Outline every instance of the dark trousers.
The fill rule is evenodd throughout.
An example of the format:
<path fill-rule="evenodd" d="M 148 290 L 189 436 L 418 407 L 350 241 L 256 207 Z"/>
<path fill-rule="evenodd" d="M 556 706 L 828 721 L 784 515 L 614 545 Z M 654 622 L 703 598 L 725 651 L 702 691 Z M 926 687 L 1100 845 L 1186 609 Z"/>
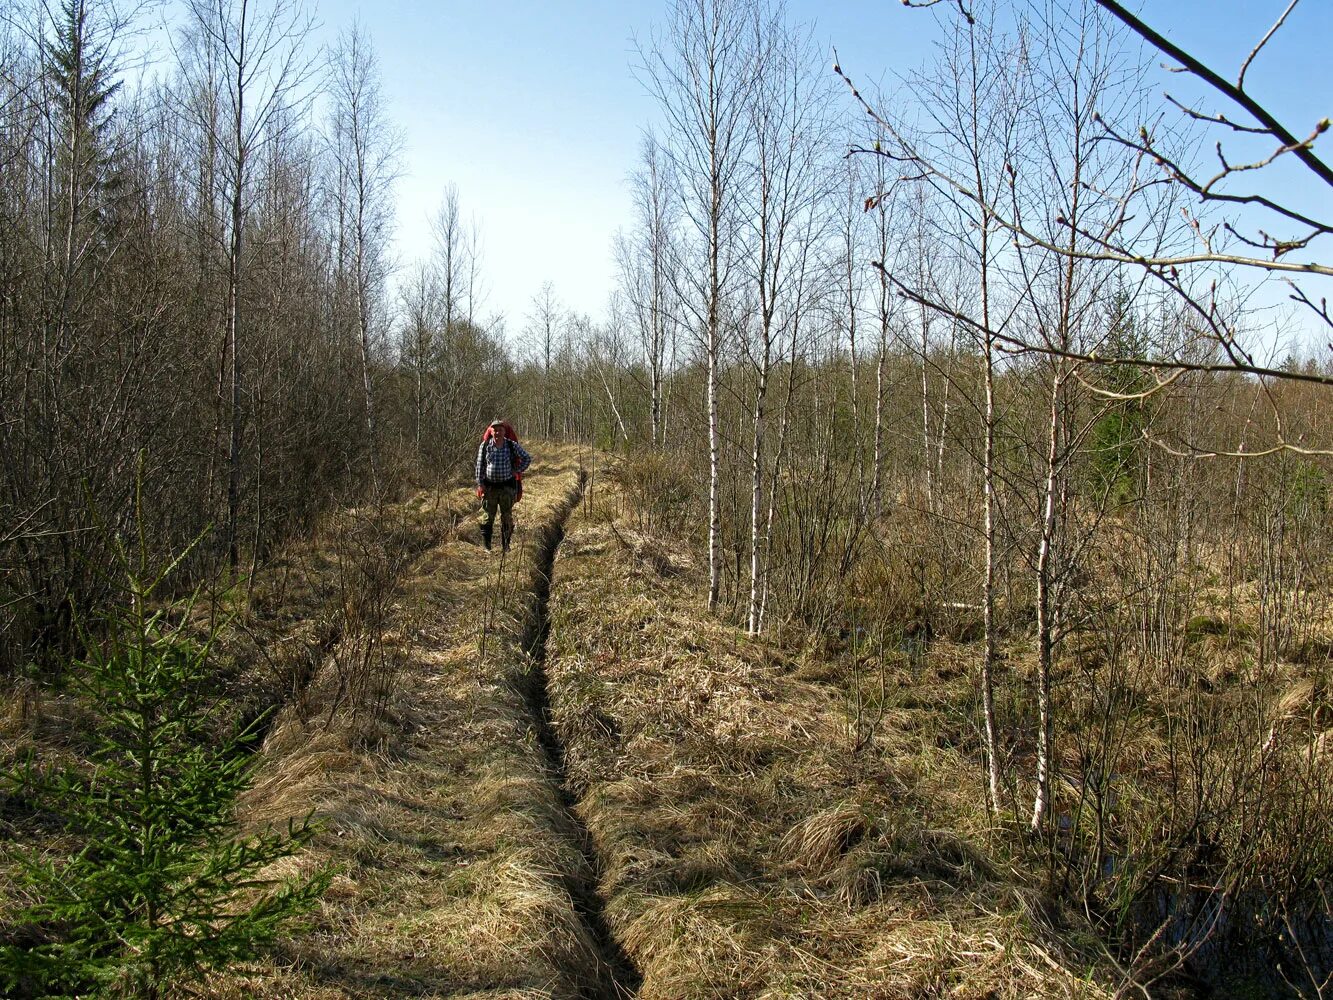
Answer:
<path fill-rule="evenodd" d="M 482 502 L 486 517 L 482 527 L 483 537 L 489 549 L 493 531 L 497 509 L 501 515 L 502 538 L 503 546 L 507 549 L 512 538 L 513 522 L 513 507 L 517 497 L 517 485 L 483 484 L 483 493 Z"/>

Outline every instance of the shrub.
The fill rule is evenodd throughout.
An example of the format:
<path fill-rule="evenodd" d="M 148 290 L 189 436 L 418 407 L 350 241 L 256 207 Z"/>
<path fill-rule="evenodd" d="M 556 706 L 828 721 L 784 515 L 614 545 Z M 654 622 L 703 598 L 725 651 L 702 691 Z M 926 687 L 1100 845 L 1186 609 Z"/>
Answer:
<path fill-rule="evenodd" d="M 251 783 L 251 762 L 244 748 L 249 732 L 240 730 L 217 746 L 202 744 L 208 711 L 199 688 L 208 660 L 209 642 L 192 642 L 184 633 L 185 608 L 150 610 L 153 594 L 172 567 L 149 578 L 133 570 L 121 549 L 121 564 L 129 583 L 127 606 L 106 616 L 98 635 L 84 636 L 88 653 L 71 677 L 98 717 L 89 768 L 39 769 L 32 760 L 2 778 L 38 809 L 59 817 L 75 848 L 66 857 L 50 857 L 35 849 L 14 852 L 23 894 L 32 901 L 18 913 L 11 942 L 0 946 L 0 988 L 18 997 L 113 996 L 162 997 L 170 984 L 251 955 L 274 937 L 286 919 L 310 909 L 327 884 L 327 872 L 302 880 L 278 880 L 263 873 L 274 862 L 294 855 L 314 833 L 310 820 L 247 837 L 237 837 L 233 815 L 236 799 Z"/>
<path fill-rule="evenodd" d="M 680 457 L 656 452 L 641 452 L 623 459 L 613 467 L 612 475 L 615 481 L 624 488 L 630 499 L 630 507 L 639 517 L 639 530 L 667 534 L 683 534 L 697 513 L 698 486 Z"/>

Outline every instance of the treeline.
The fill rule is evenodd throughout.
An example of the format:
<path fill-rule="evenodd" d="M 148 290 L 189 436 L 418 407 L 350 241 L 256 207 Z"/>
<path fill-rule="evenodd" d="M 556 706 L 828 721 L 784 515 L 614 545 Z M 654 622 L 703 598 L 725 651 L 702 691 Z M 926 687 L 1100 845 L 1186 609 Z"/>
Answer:
<path fill-rule="evenodd" d="M 415 268 L 402 304 L 390 300 L 388 284 L 397 135 L 380 96 L 375 55 L 363 33 L 349 29 L 326 51 L 314 46 L 309 17 L 297 4 L 187 3 L 172 12 L 170 44 L 146 45 L 146 24 L 122 19 L 113 3 L 69 0 L 11 10 L 0 38 L 0 639 L 0 674 L 24 665 L 53 671 L 69 652 L 80 621 L 101 608 L 112 592 L 111 543 L 141 532 L 163 559 L 205 532 L 182 579 L 250 571 L 281 539 L 306 530 L 321 511 L 463 458 L 476 425 L 505 395 L 510 361 L 480 316 L 479 240 L 449 189 L 436 218 L 436 252 Z"/>

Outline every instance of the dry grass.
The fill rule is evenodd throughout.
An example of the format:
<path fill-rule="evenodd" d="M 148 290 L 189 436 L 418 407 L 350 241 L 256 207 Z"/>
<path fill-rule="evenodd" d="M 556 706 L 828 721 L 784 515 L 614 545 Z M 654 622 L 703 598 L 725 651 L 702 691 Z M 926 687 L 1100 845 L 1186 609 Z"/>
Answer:
<path fill-rule="evenodd" d="M 334 883 L 307 926 L 261 963 L 213 976 L 198 992 L 210 998 L 481 997 L 572 999 L 599 985 L 604 974 L 589 929 L 575 911 L 571 893 L 591 876 L 535 735 L 521 680 L 530 665 L 519 649 L 542 529 L 563 514 L 579 473 L 573 450 L 540 447 L 519 517 L 517 545 L 507 558 L 482 551 L 471 490 L 415 494 L 402 502 L 337 513 L 309 539 L 284 551 L 245 589 L 237 586 L 197 612 L 227 620 L 216 648 L 219 726 L 256 715 L 266 704 L 281 704 L 260 750 L 256 784 L 241 806 L 241 823 L 250 830 L 313 812 L 323 827 L 313 847 L 280 874 L 332 866 Z M 8 705 L 2 734 L 7 756 L 35 743 L 77 756 L 77 702 L 32 694 L 20 705 Z"/>
<path fill-rule="evenodd" d="M 309 537 L 286 544 L 252 576 L 204 584 L 192 606 L 194 631 L 200 639 L 214 631 L 205 695 L 214 701 L 209 716 L 214 735 L 220 736 L 263 719 L 276 708 L 300 699 L 303 689 L 333 655 L 367 643 L 369 603 L 389 603 L 413 561 L 464 523 L 467 494 L 419 491 L 399 502 L 333 511 L 323 518 Z M 0 770 L 32 752 L 47 764 L 76 764 L 86 756 L 88 735 L 96 722 L 82 696 L 68 687 L 45 687 L 19 675 L 0 687 Z"/>
<path fill-rule="evenodd" d="M 829 638 L 755 641 L 701 612 L 701 563 L 674 537 L 671 516 L 638 511 L 636 497 L 601 475 L 569 520 L 555 575 L 545 688 L 569 783 L 562 792 L 533 712 L 542 679 L 523 653 L 542 532 L 564 517 L 579 469 L 573 449 L 541 448 L 519 516 L 518 546 L 507 560 L 481 552 L 471 492 L 424 493 L 372 510 L 344 511 L 257 576 L 248 596 L 226 595 L 239 613 L 218 647 L 228 720 L 279 702 L 241 818 L 251 828 L 314 812 L 324 826 L 314 846 L 290 870 L 332 865 L 336 878 L 310 925 L 264 962 L 215 977 L 201 991 L 210 999 L 376 997 L 571 998 L 607 996 L 606 944 L 581 910 L 597 882 L 606 924 L 642 975 L 644 1000 L 714 998 L 1105 997 L 1121 979 L 1087 926 L 1037 892 L 1022 862 L 1007 855 L 984 808 L 973 690 L 979 647 L 938 638 L 925 657 L 894 649 L 871 656 Z M 1274 746 L 1329 758 L 1328 661 L 1312 654 L 1288 666 L 1270 701 Z M 0 717 L 0 750 L 36 745 L 76 756 L 81 707 L 30 690 Z M 1200 620 L 1177 637 L 1194 679 L 1249 669 L 1255 638 L 1203 599 Z M 1015 634 L 998 669 L 1001 696 L 1019 698 L 1035 665 L 1025 636 Z M 1158 737 L 1146 730 L 1122 746 L 1123 770 L 1150 777 L 1161 764 Z M 1196 681 L 1162 689 L 1160 677 L 1123 674 L 1123 698 L 1195 697 Z M 1099 648 L 1074 641 L 1058 666 L 1057 689 L 1071 692 Z M 1005 735 L 1021 773 L 1030 749 L 1020 729 Z M 1070 786 L 1057 788 L 1056 814 L 1077 808 Z M 1063 741 L 1064 774 L 1077 774 L 1076 744 Z M 872 731 L 852 718 L 858 705 L 879 720 Z M 1001 714 L 1019 720 L 1025 709 L 1014 700 Z"/>
<path fill-rule="evenodd" d="M 344 667 L 382 652 L 375 644 L 387 627 L 387 610 L 414 563 L 435 546 L 465 529 L 468 506 L 465 491 L 418 490 L 401 500 L 332 511 L 307 538 L 289 541 L 258 573 L 227 588 L 216 588 L 195 608 L 201 632 L 217 622 L 221 627 L 212 659 L 217 684 L 234 716 L 246 719 L 302 698 L 306 687 L 336 653 Z"/>
<path fill-rule="evenodd" d="M 1333 689 L 1333 596 L 1325 576 L 1284 563 L 1287 578 L 1305 580 L 1299 588 L 1272 579 L 1250 579 L 1205 545 L 1199 558 L 1164 563 L 1162 538 L 1111 524 L 1070 601 L 1078 628 L 1064 638 L 1053 672 L 1058 780 L 1047 838 L 1037 844 L 1019 833 L 1031 809 L 1035 763 L 1037 657 L 1033 627 L 1006 613 L 996 688 L 1005 779 L 1004 813 L 1016 847 L 1027 843 L 1028 867 L 1041 870 L 1070 900 L 1081 901 L 1138 979 L 1149 980 L 1185 954 L 1189 975 L 1153 985 L 1153 995 L 1190 994 L 1189 976 L 1202 977 L 1220 995 L 1272 995 L 1282 987 L 1277 968 L 1298 961 L 1261 928 L 1274 912 L 1296 914 L 1317 938 L 1328 922 L 1299 916 L 1331 869 L 1327 819 L 1333 788 L 1326 750 L 1333 719 L 1327 693 Z M 920 663 L 895 662 L 888 673 L 887 720 L 878 742 L 921 779 L 920 792 L 957 815 L 957 828 L 971 836 L 985 825 L 968 816 L 968 799 L 978 799 L 981 752 L 979 695 L 980 644 L 938 640 Z M 1227 899 L 1228 917 L 1202 944 L 1186 932 L 1187 916 L 1162 925 L 1164 899 L 1186 914 L 1208 896 Z M 839 656 L 817 661 L 807 675 L 836 682 L 851 653 L 842 649 Z M 879 594 L 862 588 L 858 620 L 873 621 Z M 854 684 L 844 668 L 841 683 Z"/>
<path fill-rule="evenodd" d="M 903 700 L 889 706 L 872 750 L 852 756 L 843 686 L 825 682 L 831 671 L 822 654 L 753 640 L 701 613 L 699 570 L 669 539 L 646 537 L 642 520 L 615 485 L 603 480 L 570 522 L 555 574 L 549 664 L 552 705 L 581 811 L 604 861 L 602 888 L 609 922 L 643 974 L 642 998 L 763 997 L 1089 997 L 1107 995 L 1108 969 L 1086 936 L 1049 927 L 1050 912 L 988 851 L 976 800 L 981 778 L 966 754 L 910 727 L 915 713 Z"/>
<path fill-rule="evenodd" d="M 211 997 L 445 997 L 573 998 L 598 980 L 596 949 L 571 903 L 570 882 L 586 875 L 514 677 L 526 667 L 518 646 L 539 528 L 555 519 L 577 479 L 571 451 L 538 448 L 539 461 L 520 508 L 518 544 L 506 559 L 483 553 L 475 524 L 459 521 L 418 563 L 399 591 L 384 641 L 403 656 L 399 682 L 374 726 L 332 705 L 339 687 L 328 667 L 311 680 L 301 711 L 292 706 L 278 718 L 265 745 L 261 778 L 244 807 L 248 823 L 272 822 L 314 811 L 325 827 L 302 865 L 332 865 L 338 874 L 310 930 L 291 941 L 282 955 L 258 968 L 220 978 L 209 987 Z M 489 621 L 486 659 L 479 658 L 480 632 Z M 474 506 L 461 491 L 454 500 L 464 507 Z"/>

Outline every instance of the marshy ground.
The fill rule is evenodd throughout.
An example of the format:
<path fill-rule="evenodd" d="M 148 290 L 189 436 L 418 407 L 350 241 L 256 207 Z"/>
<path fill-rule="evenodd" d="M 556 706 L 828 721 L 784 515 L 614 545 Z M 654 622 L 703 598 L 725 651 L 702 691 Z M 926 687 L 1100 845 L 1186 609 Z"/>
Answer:
<path fill-rule="evenodd" d="M 312 847 L 274 875 L 334 871 L 332 884 L 315 913 L 264 960 L 212 976 L 195 994 L 212 998 L 708 998 L 1102 997 L 1122 994 L 1127 978 L 1086 916 L 1063 909 L 983 808 L 981 763 L 964 717 L 975 648 L 937 638 L 925 659 L 916 648 L 866 651 L 793 633 L 759 639 L 702 611 L 703 570 L 688 544 L 649 529 L 613 463 L 576 448 L 537 447 L 512 552 L 484 551 L 470 489 L 420 491 L 372 510 L 347 511 L 264 568 L 226 619 L 217 647 L 220 716 L 247 717 L 277 704 L 257 749 L 256 783 L 241 805 L 242 827 L 253 830 L 314 814 L 322 827 Z M 77 704 L 55 700 L 6 721 L 6 740 L 55 748 L 77 722 Z"/>
<path fill-rule="evenodd" d="M 846 692 L 830 665 L 805 648 L 755 640 L 699 613 L 698 571 L 686 549 L 636 531 L 637 518 L 613 473 L 571 449 L 542 449 L 542 462 L 527 481 L 517 544 L 507 556 L 482 550 L 468 492 L 412 497 L 406 505 L 443 528 L 396 580 L 377 655 L 395 663 L 381 709 L 355 711 L 335 642 L 307 684 L 275 720 L 262 750 L 259 782 L 244 807 L 248 823 L 261 824 L 315 812 L 325 826 L 302 867 L 334 866 L 334 884 L 312 922 L 269 961 L 213 979 L 206 992 L 213 997 L 914 997 L 1101 996 L 1104 960 L 1076 934 L 1056 932 L 1044 904 L 984 851 L 967 812 L 950 808 L 960 782 L 976 781 L 958 754 L 894 756 L 915 738 L 887 718 L 861 752 L 851 752 Z"/>

